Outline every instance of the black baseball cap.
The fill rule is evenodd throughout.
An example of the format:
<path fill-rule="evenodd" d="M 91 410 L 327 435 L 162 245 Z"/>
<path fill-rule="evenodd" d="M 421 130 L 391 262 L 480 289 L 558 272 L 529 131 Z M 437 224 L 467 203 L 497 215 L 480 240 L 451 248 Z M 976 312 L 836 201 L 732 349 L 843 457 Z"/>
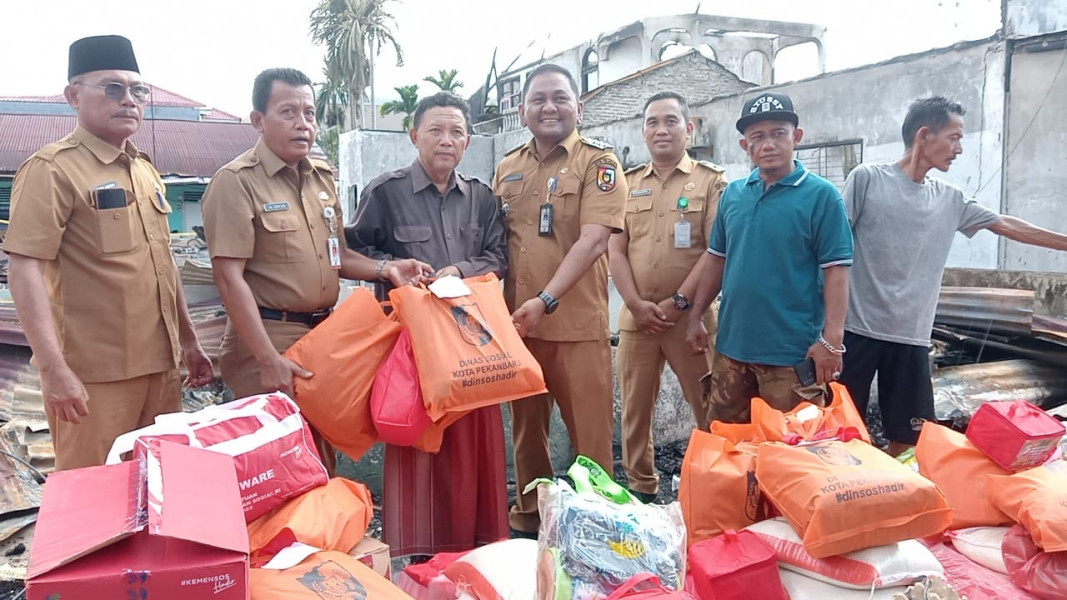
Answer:
<path fill-rule="evenodd" d="M 789 121 L 796 127 L 799 122 L 798 116 L 794 110 L 793 103 L 789 96 L 784 94 L 767 92 L 747 101 L 743 107 L 741 117 L 736 124 L 737 130 L 743 135 L 746 128 L 755 123 L 768 120 Z"/>

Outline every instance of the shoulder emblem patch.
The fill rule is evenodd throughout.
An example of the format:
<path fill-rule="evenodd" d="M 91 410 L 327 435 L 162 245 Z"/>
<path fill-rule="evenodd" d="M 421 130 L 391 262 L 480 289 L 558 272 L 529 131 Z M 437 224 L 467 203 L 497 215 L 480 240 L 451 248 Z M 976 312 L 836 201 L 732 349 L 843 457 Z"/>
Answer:
<path fill-rule="evenodd" d="M 613 147 L 611 145 L 605 142 L 598 140 L 584 137 L 580 137 L 581 142 L 592 147 L 603 150 L 611 149 Z"/>

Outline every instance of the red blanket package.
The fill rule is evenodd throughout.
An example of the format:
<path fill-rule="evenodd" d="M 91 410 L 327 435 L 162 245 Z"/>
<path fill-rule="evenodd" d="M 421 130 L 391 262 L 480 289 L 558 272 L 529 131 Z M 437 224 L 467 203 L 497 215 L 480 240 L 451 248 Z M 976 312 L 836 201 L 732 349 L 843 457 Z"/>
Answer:
<path fill-rule="evenodd" d="M 1064 426 L 1043 410 L 1024 401 L 1008 402 L 990 402 L 979 407 L 967 428 L 966 435 L 969 440 L 1003 468 L 1016 471 L 1041 465 L 1051 457 L 1065 433 Z"/>
<path fill-rule="evenodd" d="M 246 522 L 252 521 L 292 498 L 328 482 L 327 472 L 319 457 L 308 426 L 296 404 L 285 394 L 277 392 L 253 396 L 225 404 L 210 406 L 194 413 L 170 413 L 157 416 L 154 424 L 119 436 L 114 443 L 107 460 L 108 464 L 117 464 L 124 453 L 133 450 L 135 457 L 150 439 L 162 439 L 229 455 L 234 457 Z"/>
<path fill-rule="evenodd" d="M 689 548 L 688 562 L 698 597 L 719 600 L 742 600 L 750 598 L 759 598 L 765 600 L 787 600 L 788 598 L 779 576 L 775 550 L 753 532 L 744 530 L 739 532 L 730 530 L 715 538 L 696 543 Z"/>

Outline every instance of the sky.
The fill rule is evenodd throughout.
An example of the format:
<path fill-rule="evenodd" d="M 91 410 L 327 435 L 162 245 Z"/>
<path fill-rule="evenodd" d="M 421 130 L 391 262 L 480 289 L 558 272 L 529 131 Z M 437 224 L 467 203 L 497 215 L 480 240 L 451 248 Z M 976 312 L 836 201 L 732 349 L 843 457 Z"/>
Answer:
<path fill-rule="evenodd" d="M 389 6 L 396 19 L 395 32 L 404 54 L 404 67 L 396 67 L 396 56 L 385 50 L 376 63 L 375 83 L 378 102 L 397 98 L 391 88 L 417 82 L 441 69 L 458 69 L 463 95 L 469 95 L 485 82 L 495 48 L 501 68 L 530 47 L 543 49 L 549 55 L 646 17 L 699 12 L 704 14 L 810 23 L 826 26 L 827 70 L 848 68 L 992 35 L 1000 26 L 1000 0 L 761 0 L 757 2 L 677 0 L 636 1 L 544 0 L 533 2 L 474 0 L 393 0 Z M 83 36 L 118 33 L 132 40 L 145 81 L 247 119 L 254 76 L 266 67 L 287 66 L 301 69 L 315 81 L 321 81 L 324 49 L 313 44 L 308 33 L 308 16 L 319 0 L 123 0 L 0 0 L 0 19 L 4 26 L 0 41 L 0 95 L 52 95 L 64 89 L 69 43 Z M 778 66 L 779 81 L 815 75 L 815 53 L 800 51 L 789 61 L 783 55 Z M 434 86 L 422 82 L 419 92 L 430 93 Z"/>

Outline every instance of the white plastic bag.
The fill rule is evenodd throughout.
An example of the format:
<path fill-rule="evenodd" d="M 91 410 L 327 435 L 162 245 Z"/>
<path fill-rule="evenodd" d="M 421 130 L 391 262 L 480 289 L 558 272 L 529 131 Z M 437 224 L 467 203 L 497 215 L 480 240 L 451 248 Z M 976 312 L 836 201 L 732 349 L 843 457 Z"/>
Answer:
<path fill-rule="evenodd" d="M 945 577 L 941 564 L 927 548 L 918 541 L 910 540 L 847 553 L 842 555 L 823 558 L 814 558 L 805 550 L 803 542 L 785 519 L 780 517 L 757 523 L 746 528 L 758 535 L 775 550 L 781 567 L 840 587 L 865 590 L 908 585 L 929 576 Z"/>
<path fill-rule="evenodd" d="M 1003 541 L 1010 527 L 977 527 L 955 530 L 947 533 L 953 547 L 961 554 L 971 560 L 985 567 L 1002 574 L 1009 574 L 1004 558 L 1002 550 Z"/>

